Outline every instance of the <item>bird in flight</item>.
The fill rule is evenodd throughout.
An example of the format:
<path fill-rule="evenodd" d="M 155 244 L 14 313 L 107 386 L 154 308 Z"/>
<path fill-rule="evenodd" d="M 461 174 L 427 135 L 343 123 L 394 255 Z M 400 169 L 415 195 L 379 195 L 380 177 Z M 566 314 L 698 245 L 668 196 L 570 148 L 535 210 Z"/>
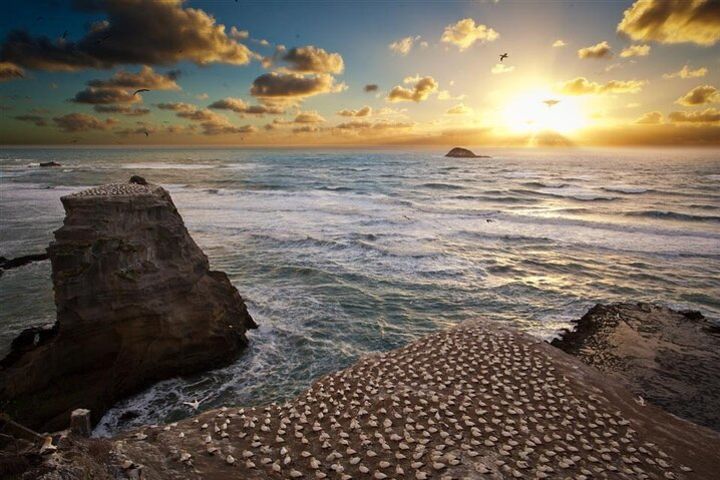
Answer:
<path fill-rule="evenodd" d="M 148 92 L 151 90 L 144 88 L 143 88 L 136 90 L 133 94 L 133 96 L 139 94 L 137 93 Z"/>
<path fill-rule="evenodd" d="M 197 410 L 198 409 L 201 402 L 200 400 L 194 400 L 189 402 L 187 401 L 186 401 L 182 403 L 188 406 L 189 406 L 195 410 Z"/>
<path fill-rule="evenodd" d="M 559 103 L 560 103 L 560 100 L 552 99 L 547 99 L 549 100 L 544 100 L 543 103 L 547 105 L 550 108 L 554 106 Z"/>
<path fill-rule="evenodd" d="M 506 53 L 504 53 L 500 55 L 500 62 L 503 62 L 504 59 L 508 57 L 508 54 Z"/>

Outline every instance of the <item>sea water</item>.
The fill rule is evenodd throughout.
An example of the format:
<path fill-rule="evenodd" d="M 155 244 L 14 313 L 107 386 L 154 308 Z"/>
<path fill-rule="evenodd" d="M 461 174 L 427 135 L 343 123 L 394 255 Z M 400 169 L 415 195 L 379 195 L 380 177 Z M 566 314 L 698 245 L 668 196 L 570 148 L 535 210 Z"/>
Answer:
<path fill-rule="evenodd" d="M 157 148 L 147 149 L 75 149 L 5 148 L 0 151 L 0 255 L 11 257 L 43 251 L 62 222 L 61 196 L 102 183 L 121 182 L 136 174 L 169 190 L 193 238 L 207 254 L 212 268 L 225 271 L 246 301 L 260 328 L 249 333 L 250 346 L 235 363 L 223 369 L 160 383 L 114 406 L 95 431 L 102 436 L 141 424 L 169 422 L 195 413 L 182 402 L 201 399 L 201 410 L 224 404 L 254 405 L 291 398 L 323 374 L 343 368 L 361 356 L 398 347 L 429 332 L 470 319 L 511 324 L 541 338 L 550 338 L 598 301 L 654 301 L 681 308 L 698 309 L 711 318 L 720 319 L 720 152 L 716 150 L 634 149 L 487 150 L 493 159 L 446 159 L 441 150 L 281 150 Z M 26 326 L 55 320 L 49 261 L 6 271 L 0 279 L 0 355 L 6 354 L 13 336 Z M 53 160 L 63 165 L 55 168 L 39 168 L 38 163 Z"/>

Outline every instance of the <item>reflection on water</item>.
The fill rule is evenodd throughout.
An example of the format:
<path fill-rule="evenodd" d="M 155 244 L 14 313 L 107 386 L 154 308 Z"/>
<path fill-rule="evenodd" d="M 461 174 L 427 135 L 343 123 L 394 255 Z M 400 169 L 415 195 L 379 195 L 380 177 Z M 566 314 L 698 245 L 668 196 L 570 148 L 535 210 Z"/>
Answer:
<path fill-rule="evenodd" d="M 716 152 L 699 150 L 558 150 L 493 151 L 493 159 L 447 159 L 438 152 L 291 151 L 194 149 L 100 150 L 7 149 L 0 151 L 0 254 L 10 257 L 44 249 L 63 217 L 58 197 L 84 187 L 140 175 L 168 187 L 193 237 L 209 256 L 212 267 L 226 271 L 247 301 L 261 329 L 251 333 L 251 347 L 234 365 L 209 373 L 164 382 L 114 408 L 99 427 L 100 434 L 139 423 L 168 421 L 191 414 L 181 402 L 193 398 L 203 399 L 202 409 L 223 403 L 254 404 L 291 397 L 323 373 L 341 368 L 365 353 L 397 347 L 427 332 L 471 318 L 510 323 L 545 338 L 597 301 L 646 300 L 699 309 L 711 317 L 720 318 L 720 163 Z M 48 262 L 6 272 L 0 281 L 0 354 L 5 352 L 14 334 L 26 325 L 51 320 L 54 314 Z M 32 165 L 51 159 L 62 163 L 62 168 L 42 169 Z"/>

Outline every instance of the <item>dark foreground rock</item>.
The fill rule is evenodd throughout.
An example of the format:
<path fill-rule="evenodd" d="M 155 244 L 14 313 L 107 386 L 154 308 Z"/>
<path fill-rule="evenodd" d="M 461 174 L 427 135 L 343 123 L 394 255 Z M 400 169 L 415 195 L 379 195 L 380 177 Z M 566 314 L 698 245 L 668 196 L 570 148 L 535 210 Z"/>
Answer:
<path fill-rule="evenodd" d="M 38 165 L 41 167 L 60 167 L 61 165 L 60 163 L 53 161 L 50 161 L 46 162 L 42 162 Z"/>
<path fill-rule="evenodd" d="M 253 480 L 284 479 L 592 479 L 711 479 L 720 469 L 720 434 L 673 416 L 652 405 L 639 405 L 634 395 L 616 381 L 542 341 L 492 324 L 470 321 L 458 327 L 430 335 L 402 348 L 364 358 L 348 369 L 321 378 L 305 392 L 289 402 L 251 408 L 222 408 L 167 426 L 150 426 L 113 438 L 98 455 L 109 478 L 182 479 L 225 480 L 232 477 Z M 43 463 L 57 466 L 53 472 L 26 478 L 50 480 L 73 467 L 73 454 L 93 465 L 90 446 L 76 438 L 75 445 L 62 446 Z M 65 475 L 66 480 L 84 477 Z"/>
<path fill-rule="evenodd" d="M 12 259 L 8 259 L 4 257 L 0 257 L 0 270 L 6 270 L 20 267 L 28 264 L 34 262 L 48 260 L 48 253 L 39 253 L 37 254 L 31 254 L 18 257 Z"/>
<path fill-rule="evenodd" d="M 596 305 L 579 320 L 575 329 L 551 343 L 626 384 L 636 395 L 682 418 L 720 431 L 720 330 L 696 311 L 676 311 L 665 307 L 643 303 Z"/>
<path fill-rule="evenodd" d="M 91 408 L 94 423 L 117 400 L 165 378 L 191 373 L 226 364 L 234 360 L 246 344 L 245 330 L 256 326 L 239 294 L 224 273 L 209 270 L 208 259 L 189 235 L 168 193 L 157 185 L 128 184 L 107 185 L 62 197 L 66 217 L 49 248 L 57 311 L 57 324 L 51 329 L 27 330 L 14 342 L 12 351 L 0 364 L 0 409 L 21 423 L 42 431 L 63 428 L 68 424 L 71 411 L 77 408 Z"/>
<path fill-rule="evenodd" d="M 464 158 L 490 158 L 489 156 L 481 155 L 477 155 L 473 152 L 471 150 L 459 147 L 455 147 L 448 152 L 445 156 L 447 157 Z"/>

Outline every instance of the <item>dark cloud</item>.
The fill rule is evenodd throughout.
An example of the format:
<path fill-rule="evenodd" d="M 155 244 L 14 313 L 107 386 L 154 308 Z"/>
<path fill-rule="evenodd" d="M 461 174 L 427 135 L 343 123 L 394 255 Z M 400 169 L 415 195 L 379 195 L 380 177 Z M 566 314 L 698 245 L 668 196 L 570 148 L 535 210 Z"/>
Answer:
<path fill-rule="evenodd" d="M 626 35 L 635 40 L 654 41 L 665 43 L 694 43 L 705 46 L 715 45 L 720 39 L 720 2 L 716 0 L 638 0 L 629 8 L 625 12 L 622 20 L 617 27 L 617 31 Z"/>
<path fill-rule="evenodd" d="M 77 93 L 71 101 L 76 103 L 97 104 L 122 104 L 133 103 L 141 101 L 143 99 L 138 95 L 133 95 L 133 93 L 126 90 L 115 88 L 103 88 L 89 87 Z"/>
<path fill-rule="evenodd" d="M 47 121 L 44 117 L 37 115 L 21 115 L 13 117 L 15 120 L 33 123 L 35 125 L 40 127 L 44 127 L 48 125 Z"/>
<path fill-rule="evenodd" d="M 325 93 L 339 92 L 346 88 L 345 84 L 336 84 L 333 76 L 326 74 L 322 74 L 311 76 L 305 76 L 297 74 L 276 73 L 272 72 L 260 76 L 255 79 L 251 88 L 251 94 L 264 100 L 277 101 L 297 101 L 312 96 Z"/>
<path fill-rule="evenodd" d="M 10 80 L 22 78 L 24 77 L 24 70 L 19 66 L 11 62 L 0 62 L 0 82 L 8 81 Z"/>
<path fill-rule="evenodd" d="M 373 92 L 378 91 L 379 87 L 377 84 L 368 84 L 364 86 L 364 91 L 367 92 Z"/>
<path fill-rule="evenodd" d="M 106 20 L 94 23 L 85 36 L 76 42 L 57 42 L 45 37 L 35 37 L 24 31 L 14 31 L 8 34 L 0 50 L 0 59 L 28 68 L 55 71 L 70 71 L 88 68 L 110 68 L 119 64 L 169 65 L 183 60 L 202 65 L 213 63 L 223 63 L 240 65 L 247 64 L 254 55 L 248 48 L 226 34 L 224 25 L 216 24 L 215 19 L 202 10 L 193 8 L 183 8 L 183 0 L 77 0 L 75 5 L 94 14 L 101 13 L 106 15 Z"/>
<path fill-rule="evenodd" d="M 52 118 L 57 127 L 66 132 L 78 132 L 92 130 L 105 130 L 118 122 L 115 119 L 109 118 L 104 121 L 93 116 L 81 113 L 72 113 Z"/>
<path fill-rule="evenodd" d="M 677 100 L 675 103 L 687 106 L 694 106 L 712 103 L 720 102 L 720 93 L 714 86 L 708 85 L 702 85 L 692 89 L 686 94 Z"/>
<path fill-rule="evenodd" d="M 321 74 L 325 73 L 330 74 L 339 74 L 343 72 L 344 68 L 344 62 L 342 56 L 337 53 L 328 53 L 324 49 L 313 46 L 304 46 L 306 47 L 293 48 L 288 51 L 282 58 L 289 66 L 285 69 L 293 72 L 311 74 Z"/>
<path fill-rule="evenodd" d="M 176 116 L 199 124 L 204 135 L 238 134 L 243 133 L 253 133 L 258 130 L 253 126 L 249 125 L 238 127 L 232 124 L 226 117 L 208 109 L 200 109 L 195 105 L 179 102 L 174 103 L 163 103 L 157 104 L 158 109 L 167 110 L 176 112 Z"/>
<path fill-rule="evenodd" d="M 418 102 L 422 101 L 428 98 L 429 95 L 437 91 L 438 85 L 434 78 L 430 76 L 424 77 L 409 77 L 403 80 L 405 84 L 413 84 L 411 89 L 401 86 L 394 86 L 388 95 L 387 100 L 393 102 L 411 101 Z"/>
<path fill-rule="evenodd" d="M 258 105 L 249 105 L 241 99 L 232 97 L 228 97 L 214 102 L 208 106 L 213 109 L 230 110 L 240 114 L 261 115 L 267 114 L 274 115 L 284 113 L 284 109 L 278 106 Z"/>
<path fill-rule="evenodd" d="M 404 129 L 410 128 L 414 126 L 414 123 L 408 122 L 395 122 L 385 121 L 377 122 L 363 121 L 357 120 L 359 121 L 351 121 L 338 124 L 335 128 L 343 130 L 381 130 Z"/>
<path fill-rule="evenodd" d="M 179 75 L 179 70 L 171 71 L 164 75 L 157 73 L 149 66 L 142 66 L 141 70 L 137 73 L 122 71 L 115 73 L 110 79 L 104 80 L 92 80 L 88 82 L 89 86 L 99 88 L 138 89 L 145 88 L 152 90 L 180 90 L 180 86 L 175 82 Z"/>
<path fill-rule="evenodd" d="M 99 113 L 115 113 L 124 115 L 129 116 L 140 116 L 145 115 L 150 113 L 150 109 L 146 108 L 142 108 L 138 107 L 132 108 L 126 105 L 95 105 L 94 110 Z"/>
<path fill-rule="evenodd" d="M 710 125 L 720 124 L 720 110 L 713 108 L 709 108 L 702 111 L 688 112 L 684 112 L 680 111 L 672 112 L 668 115 L 668 119 L 672 122 L 677 123 L 686 123 Z"/>
<path fill-rule="evenodd" d="M 301 127 L 297 127 L 293 129 L 293 133 L 313 133 L 321 131 L 321 129 L 320 128 L 315 126 L 306 125 Z"/>

